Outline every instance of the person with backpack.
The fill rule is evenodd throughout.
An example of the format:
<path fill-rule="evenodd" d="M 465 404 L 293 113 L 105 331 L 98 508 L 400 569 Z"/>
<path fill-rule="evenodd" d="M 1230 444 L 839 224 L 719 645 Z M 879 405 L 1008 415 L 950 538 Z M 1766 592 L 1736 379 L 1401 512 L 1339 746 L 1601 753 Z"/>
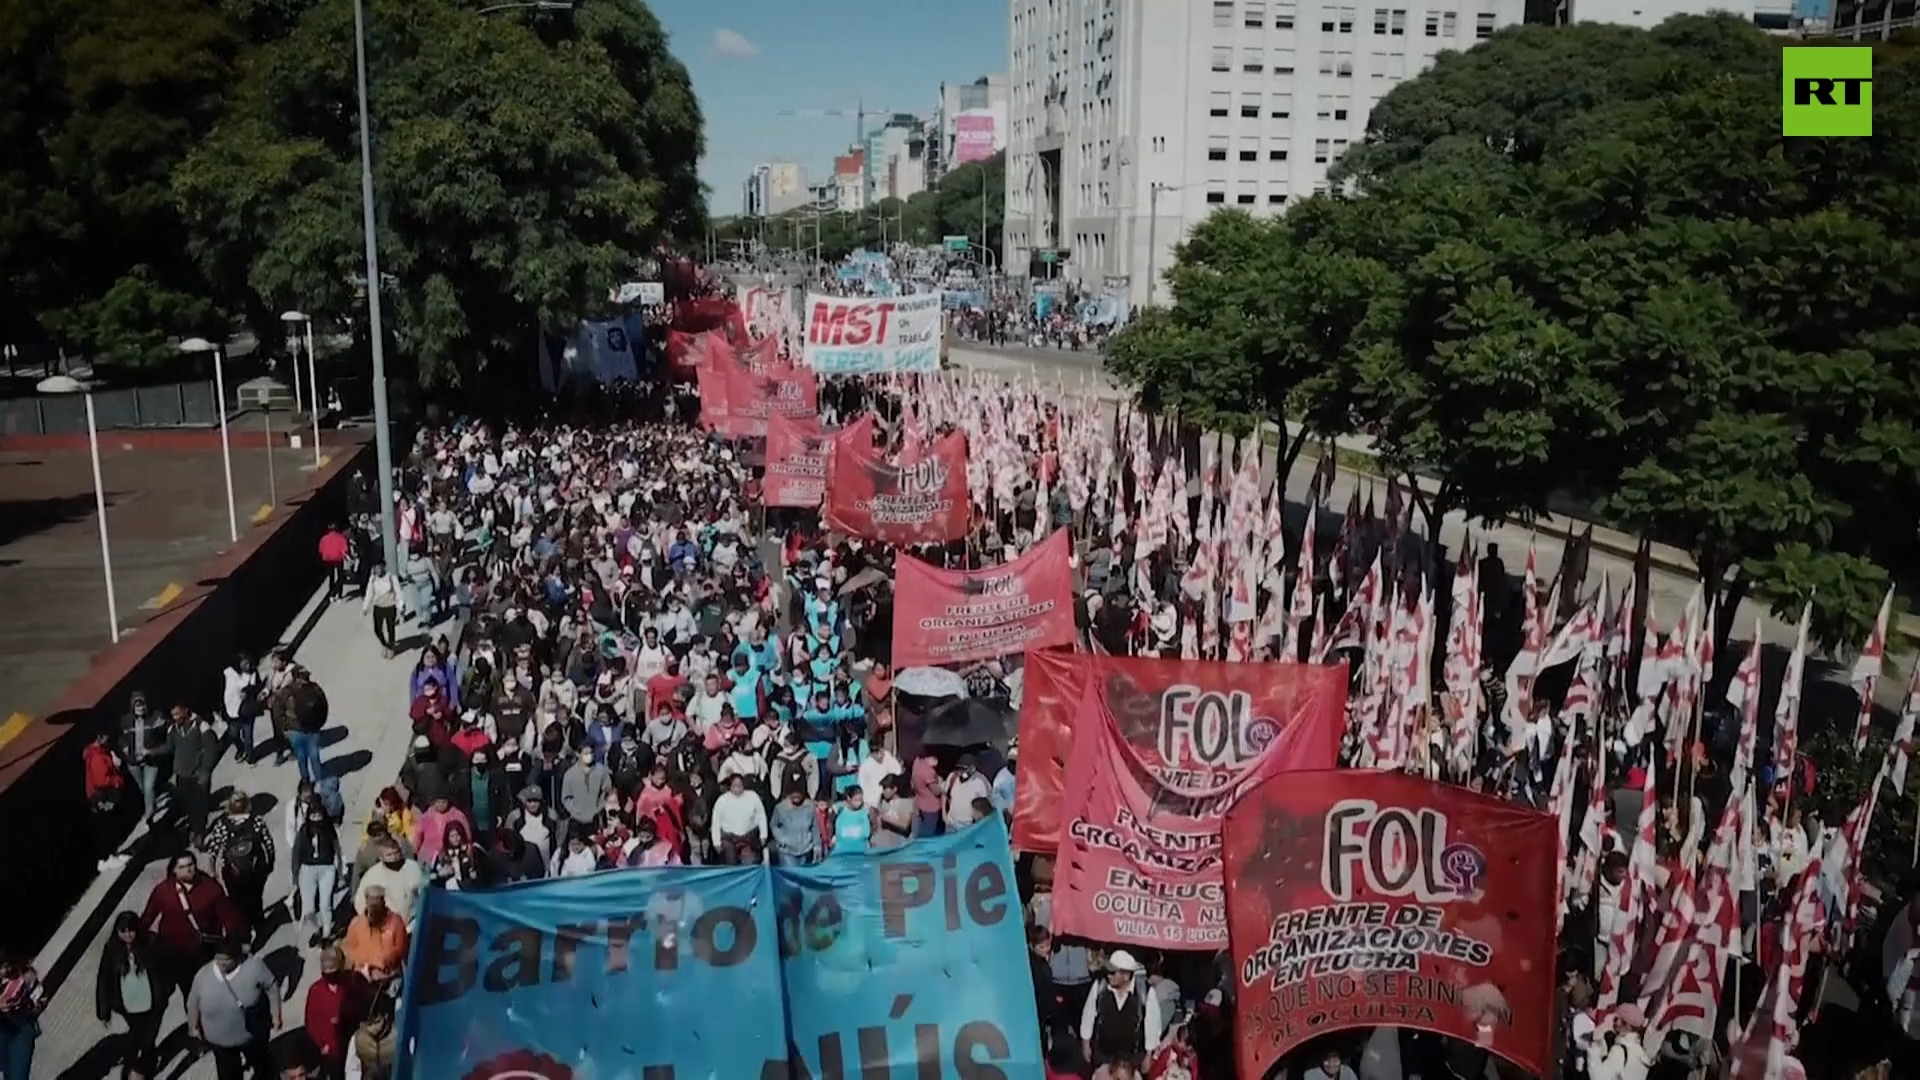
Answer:
<path fill-rule="evenodd" d="M 217 877 L 238 913 L 244 934 L 254 939 L 265 930 L 263 893 L 275 861 L 275 847 L 271 830 L 265 821 L 252 811 L 249 798 L 244 792 L 236 791 L 228 797 L 227 812 L 217 819 L 209 829 L 205 846 L 213 861 Z"/>

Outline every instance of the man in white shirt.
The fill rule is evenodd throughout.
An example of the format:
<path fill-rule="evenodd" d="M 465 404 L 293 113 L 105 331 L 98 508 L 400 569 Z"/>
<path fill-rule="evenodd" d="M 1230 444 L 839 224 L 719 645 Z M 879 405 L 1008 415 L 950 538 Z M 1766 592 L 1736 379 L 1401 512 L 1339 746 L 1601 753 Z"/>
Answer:
<path fill-rule="evenodd" d="M 355 910 L 363 915 L 366 911 L 366 898 L 370 888 L 383 889 L 388 910 L 405 922 L 409 922 L 428 883 L 424 872 L 418 862 L 405 858 L 397 843 L 387 840 L 378 847 L 380 861 L 365 872 L 355 892 Z"/>
<path fill-rule="evenodd" d="M 1115 950 L 1107 960 L 1108 976 L 1106 984 L 1088 995 L 1078 1026 L 1085 1060 L 1096 1070 L 1115 1061 L 1127 1061 L 1140 1068 L 1157 1047 L 1160 1033 L 1164 1026 L 1158 1000 L 1154 994 L 1140 992 L 1142 966 L 1126 950 Z"/>
<path fill-rule="evenodd" d="M 867 805 L 877 807 L 881 805 L 881 780 L 888 774 L 899 776 L 903 774 L 901 763 L 895 755 L 883 745 L 871 746 L 868 754 L 860 761 L 857 772 L 857 781 Z"/>
<path fill-rule="evenodd" d="M 719 718 L 729 699 L 726 693 L 720 689 L 718 677 L 710 673 L 702 679 L 701 688 L 690 700 L 687 707 L 687 717 L 695 732 L 704 737 L 707 731 Z"/>
<path fill-rule="evenodd" d="M 665 647 L 660 643 L 658 629 L 649 625 L 644 631 L 644 641 L 635 651 L 633 668 L 634 680 L 643 686 L 649 679 L 665 670 L 668 653 Z"/>
<path fill-rule="evenodd" d="M 758 794 L 748 790 L 745 776 L 737 772 L 726 778 L 727 790 L 716 799 L 712 812 L 711 839 L 722 863 L 733 864 L 738 861 L 741 841 L 751 839 L 757 851 L 764 852 L 768 836 L 768 822 L 764 804 Z"/>
<path fill-rule="evenodd" d="M 955 832 L 974 824 L 980 817 L 973 805 L 976 799 L 992 800 L 992 784 L 977 771 L 973 754 L 962 754 L 956 768 L 949 780 L 945 796 L 944 817 L 947 832 Z"/>

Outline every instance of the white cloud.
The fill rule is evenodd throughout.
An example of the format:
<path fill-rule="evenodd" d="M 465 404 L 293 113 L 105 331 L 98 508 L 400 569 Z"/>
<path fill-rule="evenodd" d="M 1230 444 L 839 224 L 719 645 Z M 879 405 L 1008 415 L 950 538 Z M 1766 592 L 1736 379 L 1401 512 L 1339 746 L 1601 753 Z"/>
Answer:
<path fill-rule="evenodd" d="M 713 52 L 720 56 L 738 59 L 749 59 L 759 55 L 760 49 L 757 45 L 742 34 L 732 29 L 721 28 L 714 31 L 710 46 Z"/>

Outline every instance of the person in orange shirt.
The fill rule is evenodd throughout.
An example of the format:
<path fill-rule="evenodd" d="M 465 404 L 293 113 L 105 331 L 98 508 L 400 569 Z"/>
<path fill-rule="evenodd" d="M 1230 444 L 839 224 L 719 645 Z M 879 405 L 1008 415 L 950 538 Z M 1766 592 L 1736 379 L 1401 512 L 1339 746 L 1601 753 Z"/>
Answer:
<path fill-rule="evenodd" d="M 377 986 L 398 978 L 408 947 L 409 936 L 405 923 L 388 910 L 384 888 L 372 885 L 365 893 L 365 912 L 353 919 L 341 944 L 348 965 Z"/>

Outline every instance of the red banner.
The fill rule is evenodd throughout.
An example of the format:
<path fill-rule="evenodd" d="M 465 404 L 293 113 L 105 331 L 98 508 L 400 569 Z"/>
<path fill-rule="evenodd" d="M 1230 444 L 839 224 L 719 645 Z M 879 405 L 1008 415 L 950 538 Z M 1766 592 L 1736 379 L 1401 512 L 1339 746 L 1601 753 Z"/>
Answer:
<path fill-rule="evenodd" d="M 728 428 L 725 433 L 732 437 L 768 437 L 768 420 L 776 415 L 792 420 L 818 417 L 818 385 L 816 376 L 810 369 L 778 367 L 756 372 L 732 361 L 725 364 L 728 389 Z"/>
<path fill-rule="evenodd" d="M 1552 1074 L 1555 973 L 1555 818 L 1468 790 L 1398 773 L 1339 770 L 1291 774 L 1252 790 L 1229 812 L 1223 829 L 1233 956 L 1238 980 L 1237 1059 L 1241 1076 L 1260 1076 L 1293 1047 L 1329 1032 L 1383 1025 L 1416 1028 L 1477 1044 L 1538 1076 Z"/>
<path fill-rule="evenodd" d="M 776 414 L 769 417 L 767 423 L 768 440 L 764 489 L 764 504 L 769 507 L 814 508 L 820 505 L 824 492 L 827 465 L 833 438 L 822 430 L 817 418 L 790 419 Z"/>
<path fill-rule="evenodd" d="M 871 426 L 852 425 L 835 438 L 825 502 L 825 521 L 829 528 L 871 540 L 902 545 L 942 542 L 960 539 L 966 535 L 970 505 L 966 481 L 967 447 L 965 436 L 956 431 L 936 441 L 923 457 L 907 466 L 890 462 L 871 446 Z"/>
<path fill-rule="evenodd" d="M 1030 551 L 1011 562 L 983 570 L 957 571 L 938 569 L 903 553 L 896 558 L 892 660 L 899 667 L 949 664 L 988 659 L 1036 648 L 1073 645 L 1075 638 L 1069 533 L 1058 529 Z"/>
<path fill-rule="evenodd" d="M 727 435 L 733 430 L 730 409 L 732 393 L 730 382 L 730 366 L 717 362 L 714 353 L 708 352 L 706 358 L 695 367 L 693 373 L 700 405 L 699 422 L 703 429 Z"/>
<path fill-rule="evenodd" d="M 1055 932 L 1164 949 L 1217 949 L 1227 943 L 1220 832 L 1222 816 L 1240 793 L 1278 773 L 1334 766 L 1345 721 L 1347 675 L 1343 666 L 1105 658 L 1101 677 L 1086 683 L 1077 712 L 1060 813 L 1052 924 Z M 1028 780 L 1023 752 L 1021 782 Z"/>

